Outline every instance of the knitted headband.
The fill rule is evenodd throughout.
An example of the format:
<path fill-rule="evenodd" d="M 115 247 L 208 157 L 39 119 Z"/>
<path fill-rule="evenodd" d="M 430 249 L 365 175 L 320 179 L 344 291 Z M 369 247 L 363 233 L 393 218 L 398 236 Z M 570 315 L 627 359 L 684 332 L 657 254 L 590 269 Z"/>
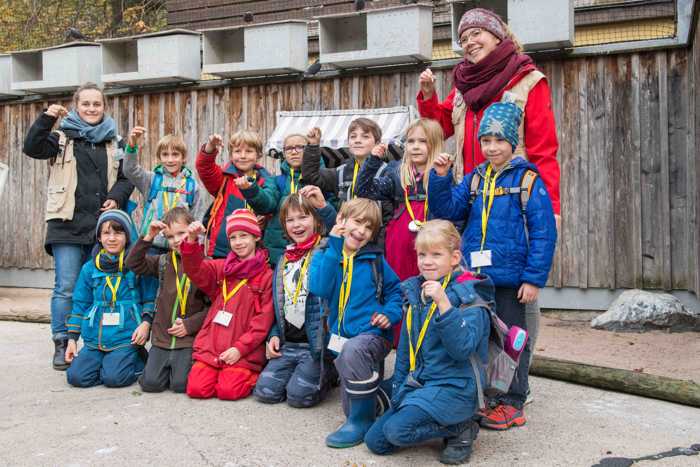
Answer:
<path fill-rule="evenodd" d="M 517 105 L 509 102 L 498 102 L 489 106 L 484 112 L 478 131 L 478 138 L 488 135 L 503 138 L 511 144 L 513 151 L 515 151 L 519 139 L 518 134 L 518 130 L 522 116 L 522 111 Z"/>
<path fill-rule="evenodd" d="M 464 31 L 470 28 L 480 28 L 488 31 L 501 40 L 505 39 L 507 34 L 504 23 L 498 15 L 491 11 L 480 8 L 474 8 L 465 12 L 460 20 L 458 27 L 458 38 L 461 38 Z"/>
<path fill-rule="evenodd" d="M 262 238 L 262 233 L 256 217 L 254 213 L 247 209 L 236 209 L 226 220 L 226 233 L 229 238 L 234 231 L 244 231 L 258 238 Z"/>

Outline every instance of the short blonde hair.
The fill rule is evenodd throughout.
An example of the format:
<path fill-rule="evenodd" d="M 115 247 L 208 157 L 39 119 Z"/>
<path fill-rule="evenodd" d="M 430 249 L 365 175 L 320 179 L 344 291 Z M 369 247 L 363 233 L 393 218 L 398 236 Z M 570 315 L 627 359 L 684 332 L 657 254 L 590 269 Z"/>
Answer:
<path fill-rule="evenodd" d="M 286 135 L 283 141 L 283 150 L 285 145 L 286 146 L 288 140 L 292 138 L 296 137 L 300 138 L 304 140 L 305 144 L 308 144 L 308 137 L 300 133 L 293 133 L 291 134 Z"/>
<path fill-rule="evenodd" d="M 252 147 L 256 150 L 258 157 L 262 156 L 262 145 L 263 147 L 262 139 L 258 133 L 250 130 L 239 130 L 232 135 L 229 141 L 228 146 L 229 153 L 233 151 L 233 149 L 243 144 Z"/>
<path fill-rule="evenodd" d="M 169 149 L 174 150 L 180 152 L 183 156 L 186 161 L 187 157 L 187 147 L 182 136 L 173 134 L 167 134 L 158 141 L 156 148 L 156 155 L 160 160 L 160 155 L 163 150 Z"/>
<path fill-rule="evenodd" d="M 415 247 L 417 251 L 443 247 L 450 251 L 461 251 L 461 237 L 455 226 L 450 222 L 445 220 L 438 219 L 431 220 L 423 224 L 417 235 L 415 242 Z"/>
<path fill-rule="evenodd" d="M 354 219 L 360 222 L 365 222 L 369 224 L 369 227 L 372 232 L 372 238 L 375 238 L 381 226 L 382 220 L 381 212 L 377 202 L 364 198 L 356 198 L 345 202 L 341 207 L 339 214 L 340 218 L 345 219 Z"/>
<path fill-rule="evenodd" d="M 444 135 L 441 125 L 432 119 L 422 118 L 411 123 L 406 130 L 406 140 L 409 136 L 416 128 L 421 128 L 425 133 L 427 140 L 428 156 L 426 166 L 426 172 L 423 177 L 423 184 L 426 194 L 428 191 L 428 171 L 431 167 L 436 157 L 442 150 Z M 404 189 L 413 184 L 413 173 L 415 169 L 409 157 L 403 156 L 400 168 L 400 180 Z"/>

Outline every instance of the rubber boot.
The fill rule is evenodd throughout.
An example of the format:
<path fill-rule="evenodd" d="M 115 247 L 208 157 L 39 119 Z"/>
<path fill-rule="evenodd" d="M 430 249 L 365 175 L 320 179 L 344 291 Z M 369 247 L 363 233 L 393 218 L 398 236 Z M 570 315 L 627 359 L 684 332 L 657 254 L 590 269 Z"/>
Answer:
<path fill-rule="evenodd" d="M 349 414 L 345 423 L 339 429 L 327 436 L 326 441 L 326 446 L 334 448 L 349 448 L 360 444 L 363 442 L 365 435 L 375 420 L 376 416 L 376 396 L 373 392 L 371 395 L 360 398 L 354 398 L 349 400 Z"/>
<path fill-rule="evenodd" d="M 67 339 L 55 339 L 53 340 L 55 347 L 52 363 L 53 368 L 58 371 L 65 371 L 71 364 L 65 361 L 65 354 L 67 346 Z"/>
<path fill-rule="evenodd" d="M 464 424 L 464 430 L 458 435 L 453 437 L 445 438 L 445 446 L 438 460 L 443 464 L 456 465 L 468 462 L 472 452 L 473 443 L 478 435 L 479 430 L 479 426 L 475 421 L 471 421 Z"/>

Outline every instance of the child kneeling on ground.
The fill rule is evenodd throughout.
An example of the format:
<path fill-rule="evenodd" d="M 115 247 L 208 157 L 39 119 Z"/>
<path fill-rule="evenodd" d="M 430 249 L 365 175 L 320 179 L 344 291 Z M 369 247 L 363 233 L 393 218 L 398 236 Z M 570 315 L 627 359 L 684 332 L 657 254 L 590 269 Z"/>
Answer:
<path fill-rule="evenodd" d="M 124 258 L 136 235 L 131 219 L 125 212 L 116 209 L 103 212 L 97 221 L 96 234 L 98 242 L 92 250 L 92 259 L 83 265 L 73 293 L 73 311 L 66 317 L 69 339 L 64 360 L 71 363 L 67 371 L 68 384 L 79 387 L 89 387 L 101 384 L 110 387 L 120 387 L 132 385 L 144 369 L 144 362 L 139 354 L 148 337 L 153 314 L 153 298 L 141 279 L 132 271 L 124 267 Z M 81 335 L 85 344 L 78 353 L 77 340 Z"/>
<path fill-rule="evenodd" d="M 327 348 L 337 357 L 334 362 L 341 381 L 343 407 L 347 420 L 340 428 L 325 439 L 329 447 L 342 448 L 349 447 L 362 443 L 365 434 L 375 419 L 380 383 L 383 379 L 383 363 L 391 348 L 392 333 L 390 327 L 401 320 L 401 298 L 398 278 L 385 260 L 381 249 L 371 242 L 377 236 L 381 223 L 381 214 L 377 203 L 363 198 L 355 198 L 343 204 L 326 246 L 321 252 L 313 257 L 310 270 L 309 292 L 327 300 L 329 307 L 328 326 L 330 337 Z"/>
<path fill-rule="evenodd" d="M 151 223 L 145 235 L 141 237 L 131 250 L 126 260 L 127 267 L 139 274 L 152 277 L 158 280 L 158 288 L 149 355 L 143 374 L 138 380 L 143 392 L 162 392 L 169 388 L 175 392 L 185 392 L 188 377 L 192 363 L 192 343 L 206 316 L 206 297 L 202 291 L 192 284 L 190 279 L 184 271 L 180 257 L 180 246 L 188 234 L 188 227 L 195 220 L 186 207 L 175 207 L 166 213 L 162 220 L 156 220 Z M 167 241 L 171 251 L 161 255 L 147 255 L 157 237 L 162 235 Z"/>
<path fill-rule="evenodd" d="M 279 403 L 286 399 L 291 407 L 310 407 L 319 403 L 326 395 L 333 379 L 337 379 L 337 375 L 333 369 L 324 345 L 322 321 L 322 298 L 308 293 L 308 270 L 312 259 L 320 250 L 324 227 L 332 228 L 335 222 L 336 211 L 330 204 L 326 203 L 320 189 L 314 186 L 306 186 L 285 199 L 280 210 L 280 222 L 285 234 L 292 242 L 286 249 L 276 267 L 273 284 L 273 293 L 275 309 L 275 322 L 271 329 L 267 345 L 268 363 L 257 382 L 254 394 L 259 401 L 267 403 Z"/>
<path fill-rule="evenodd" d="M 368 447 L 375 454 L 390 454 L 400 447 L 412 446 L 438 437 L 445 440 L 445 446 L 439 460 L 450 465 L 468 461 L 472 444 L 478 432 L 478 426 L 473 420 L 478 404 L 476 377 L 470 358 L 474 353 L 484 365 L 488 359 L 488 343 L 490 324 L 488 311 L 482 305 L 493 301 L 493 284 L 486 276 L 478 277 L 466 273 L 458 277 L 461 262 L 460 237 L 455 227 L 447 221 L 433 220 L 423 225 L 415 240 L 420 275 L 402 282 L 401 289 L 408 307 L 401 333 L 392 385 L 392 408 L 375 422 L 364 439 Z"/>
<path fill-rule="evenodd" d="M 186 393 L 193 398 L 206 398 L 217 397 L 223 400 L 235 400 L 247 397 L 252 391 L 265 362 L 265 340 L 274 319 L 272 299 L 272 272 L 269 267 L 267 250 L 259 247 L 262 234 L 255 215 L 247 209 L 240 209 L 233 212 L 226 220 L 226 231 L 231 250 L 226 259 L 205 260 L 202 247 L 197 238 L 207 230 L 200 222 L 190 223 L 188 239 L 181 246 L 184 270 L 194 284 L 210 297 L 212 303 L 204 323 L 193 344 L 193 365 L 189 375 Z"/>

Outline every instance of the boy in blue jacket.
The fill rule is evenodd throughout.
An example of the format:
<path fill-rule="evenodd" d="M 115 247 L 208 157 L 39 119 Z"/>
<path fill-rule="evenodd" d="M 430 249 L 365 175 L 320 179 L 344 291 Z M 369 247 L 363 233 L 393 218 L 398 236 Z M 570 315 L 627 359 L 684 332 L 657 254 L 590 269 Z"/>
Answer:
<path fill-rule="evenodd" d="M 143 370 L 144 364 L 137 350 L 147 341 L 153 316 L 153 296 L 140 278 L 123 265 L 129 248 L 137 237 L 130 218 L 124 211 L 114 209 L 104 212 L 98 219 L 96 231 L 97 242 L 92 252 L 92 259 L 82 267 L 73 295 L 73 309 L 66 319 L 69 337 L 65 360 L 71 364 L 67 371 L 68 384 L 79 387 L 89 387 L 101 384 L 112 388 L 132 385 Z M 78 354 L 77 341 L 82 336 L 84 345 Z"/>
<path fill-rule="evenodd" d="M 546 189 L 534 166 L 521 157 L 514 157 L 513 153 L 518 142 L 518 130 L 523 112 L 516 104 L 498 101 L 485 110 L 478 132 L 482 152 L 487 160 L 474 169 L 459 185 L 453 187 L 449 167 L 451 162 L 446 155 L 437 156 L 430 174 L 429 189 L 429 208 L 435 217 L 456 221 L 468 219 L 462 238 L 462 251 L 471 269 L 490 275 L 496 287 L 496 314 L 509 326 L 515 325 L 526 330 L 525 304 L 535 302 L 539 289 L 545 286 L 552 262 L 557 234 L 552 206 Z M 530 346 L 520 355 L 519 366 L 508 393 L 491 401 L 491 407 L 482 413 L 481 426 L 503 430 L 526 424 L 523 408 L 528 388 L 528 364 L 530 357 Z"/>
<path fill-rule="evenodd" d="M 330 447 L 341 448 L 350 447 L 362 443 L 365 434 L 375 419 L 379 385 L 383 378 L 383 363 L 391 348 L 391 326 L 400 321 L 402 313 L 399 280 L 384 258 L 381 249 L 371 242 L 376 236 L 381 224 L 381 213 L 375 202 L 360 197 L 344 203 L 338 215 L 337 222 L 330 234 L 327 246 L 312 259 L 309 280 L 309 291 L 327 301 L 329 307 L 328 326 L 330 337 L 327 347 L 337 357 L 334 362 L 341 381 L 343 408 L 348 419 L 340 428 L 326 438 L 326 444 Z"/>

